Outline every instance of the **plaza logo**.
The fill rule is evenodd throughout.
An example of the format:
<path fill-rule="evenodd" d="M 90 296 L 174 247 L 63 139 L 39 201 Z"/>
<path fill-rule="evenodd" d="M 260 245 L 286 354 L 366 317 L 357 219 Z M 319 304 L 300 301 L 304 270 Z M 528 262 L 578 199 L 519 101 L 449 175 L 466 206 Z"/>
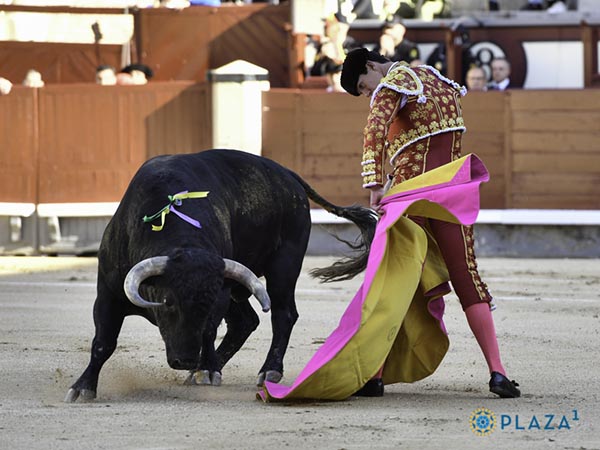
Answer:
<path fill-rule="evenodd" d="M 501 430 L 524 431 L 570 430 L 579 420 L 578 410 L 573 410 L 568 414 L 552 414 L 548 413 L 544 414 L 523 415 L 515 414 L 500 414 L 498 419 L 495 413 L 488 409 L 482 407 L 473 411 L 469 418 L 469 427 L 477 436 L 488 436 L 497 429 Z"/>
<path fill-rule="evenodd" d="M 471 415 L 469 421 L 470 425 L 470 429 L 477 435 L 482 436 L 486 436 L 491 434 L 496 428 L 496 417 L 493 412 L 486 408 L 477 408 Z"/>

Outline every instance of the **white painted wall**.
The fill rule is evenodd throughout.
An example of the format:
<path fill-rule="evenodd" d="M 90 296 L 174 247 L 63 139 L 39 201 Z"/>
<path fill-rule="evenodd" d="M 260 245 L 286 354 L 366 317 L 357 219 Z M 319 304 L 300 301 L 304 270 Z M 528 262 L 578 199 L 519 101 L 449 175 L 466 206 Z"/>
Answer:
<path fill-rule="evenodd" d="M 524 49 L 528 64 L 527 72 L 523 88 L 537 89 L 556 88 L 584 88 L 583 55 L 583 44 L 578 41 L 562 41 L 560 42 L 523 42 Z M 600 58 L 600 41 L 596 50 Z M 595 70 L 600 73 L 600 66 Z"/>
<path fill-rule="evenodd" d="M 554 88 L 584 88 L 583 55 L 583 43 L 575 41 L 563 41 L 559 42 L 523 42 L 527 63 L 527 72 L 523 88 L 535 89 Z"/>

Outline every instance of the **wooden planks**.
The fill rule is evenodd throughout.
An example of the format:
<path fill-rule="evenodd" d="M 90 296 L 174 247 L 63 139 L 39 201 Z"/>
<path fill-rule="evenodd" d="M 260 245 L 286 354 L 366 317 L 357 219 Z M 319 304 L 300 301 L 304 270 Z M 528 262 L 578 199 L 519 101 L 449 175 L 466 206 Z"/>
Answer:
<path fill-rule="evenodd" d="M 511 132 L 512 170 L 511 202 L 514 208 L 555 208 L 596 209 L 600 208 L 600 113 L 597 108 L 600 103 L 600 90 L 564 90 L 562 91 L 510 91 L 510 101 L 513 126 Z"/>
<path fill-rule="evenodd" d="M 99 64 L 109 64 L 118 69 L 121 67 L 121 58 L 122 48 L 118 45 L 102 45 L 97 47 L 92 44 L 81 44 L 63 43 L 0 41 L 0 67 L 2 67 L 2 76 L 10 80 L 15 84 L 20 84 L 25 77 L 28 70 L 33 68 L 38 70 L 46 84 L 87 82 L 94 83 L 96 68 Z"/>
<path fill-rule="evenodd" d="M 268 69 L 270 82 L 273 87 L 289 86 L 288 47 L 288 33 L 284 25 L 290 21 L 290 5 L 247 4 L 242 6 L 217 8 L 205 6 L 195 6 L 181 11 L 164 8 L 141 9 L 136 14 L 136 30 L 140 60 L 154 69 L 156 80 L 188 80 L 205 81 L 207 73 L 210 69 L 215 69 L 236 60 L 243 60 Z"/>
<path fill-rule="evenodd" d="M 506 116 L 506 104 L 505 95 L 500 92 L 470 92 L 462 100 L 463 113 L 467 130 L 463 137 L 463 154 L 474 153 L 481 158 L 490 173 L 490 181 L 480 186 L 482 208 L 502 209 L 506 207 L 506 192 L 508 188 L 509 178 L 507 171 L 505 150 L 506 144 L 505 120 Z"/>
<path fill-rule="evenodd" d="M 263 116 L 263 155 L 271 158 L 299 173 L 303 178 L 330 201 L 337 204 L 344 205 L 357 203 L 368 204 L 368 192 L 362 189 L 360 176 L 362 147 L 362 132 L 368 110 L 368 104 L 344 94 L 315 91 L 291 90 L 271 90 L 263 95 L 266 107 Z"/>
<path fill-rule="evenodd" d="M 484 161 L 491 175 L 491 181 L 481 186 L 481 208 L 555 208 L 600 209 L 600 113 L 597 107 L 600 102 L 600 90 L 530 91 L 512 90 L 505 92 L 469 93 L 463 100 L 463 109 L 467 130 L 463 137 L 463 154 L 475 153 Z M 263 96 L 269 105 L 264 115 L 264 153 L 296 170 L 327 197 L 343 204 L 359 201 L 366 205 L 367 195 L 360 187 L 360 163 L 362 148 L 362 132 L 368 110 L 368 104 L 349 96 L 310 91 L 273 90 Z"/>
<path fill-rule="evenodd" d="M 39 131 L 40 141 L 38 202 L 43 203 L 84 202 L 104 202 L 119 201 L 132 176 L 140 165 L 149 158 L 158 154 L 195 152 L 211 147 L 211 126 L 208 87 L 190 82 L 163 83 L 154 82 L 144 86 L 116 86 L 76 85 L 47 87 L 39 91 Z"/>
<path fill-rule="evenodd" d="M 0 97 L 0 202 L 46 203 L 118 201 L 134 172 L 143 161 L 157 154 L 198 151 L 212 146 L 210 92 L 208 83 L 178 82 L 153 82 L 145 86 L 124 86 L 104 87 L 93 84 L 50 85 L 38 90 L 15 86 L 9 95 Z M 491 175 L 491 181 L 481 186 L 482 208 L 600 209 L 600 122 L 596 105 L 600 104 L 600 90 L 580 91 L 512 91 L 500 93 L 472 93 L 463 99 L 463 108 L 468 130 L 464 135 L 464 153 L 473 152 L 482 158 Z M 263 94 L 263 154 L 296 171 L 326 198 L 338 204 L 368 203 L 368 192 L 361 187 L 362 132 L 368 111 L 368 102 L 347 95 L 305 90 L 273 89 Z"/>
<path fill-rule="evenodd" d="M 10 95 L 0 95 L 0 202 L 31 203 L 37 203 L 38 153 L 38 132 L 37 89 L 32 89 L 20 86 L 13 86 Z"/>

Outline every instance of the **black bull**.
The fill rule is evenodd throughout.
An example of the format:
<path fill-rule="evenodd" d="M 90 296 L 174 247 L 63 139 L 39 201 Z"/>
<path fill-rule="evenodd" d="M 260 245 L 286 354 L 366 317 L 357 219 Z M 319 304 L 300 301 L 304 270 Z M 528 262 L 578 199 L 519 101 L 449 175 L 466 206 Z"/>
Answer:
<path fill-rule="evenodd" d="M 97 297 L 93 309 L 95 329 L 89 365 L 67 394 L 65 401 L 74 402 L 80 395 L 84 400 L 95 399 L 100 369 L 115 350 L 119 333 L 125 317 L 129 315 L 143 316 L 158 327 L 165 343 L 168 363 L 174 369 L 191 370 L 190 382 L 219 385 L 223 367 L 258 326 L 259 319 L 248 299 L 253 294 L 261 303 L 263 310 L 271 308 L 272 342 L 266 359 L 259 372 L 258 385 L 265 380 L 279 381 L 283 373 L 283 359 L 293 327 L 298 317 L 294 292 L 309 238 L 311 223 L 308 197 L 334 214 L 352 220 L 361 229 L 361 239 L 353 247 L 357 254 L 315 273 L 325 280 L 349 278 L 363 269 L 376 220 L 373 211 L 359 206 L 337 207 L 322 198 L 296 174 L 268 159 L 233 150 L 209 150 L 200 153 L 162 156 L 146 161 L 134 176 L 115 214 L 104 232 L 98 255 Z M 173 212 L 164 217 L 164 229 L 153 232 L 151 224 L 160 225 L 161 215 L 150 221 L 142 220 L 164 208 L 166 204 L 172 204 L 176 211 L 200 223 L 197 228 Z M 210 193 L 202 198 L 190 198 L 178 201 L 168 197 L 183 191 Z M 215 350 L 217 327 L 224 318 L 227 324 L 227 331 L 219 347 Z M 266 290 L 258 280 L 262 275 L 266 281 Z"/>

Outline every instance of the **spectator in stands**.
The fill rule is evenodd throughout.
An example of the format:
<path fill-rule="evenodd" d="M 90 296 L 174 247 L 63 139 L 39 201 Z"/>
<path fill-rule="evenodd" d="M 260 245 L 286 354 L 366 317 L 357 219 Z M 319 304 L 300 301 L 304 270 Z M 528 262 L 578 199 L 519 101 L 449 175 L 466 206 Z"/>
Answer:
<path fill-rule="evenodd" d="M 112 85 L 116 85 L 117 83 L 116 71 L 115 68 L 109 65 L 101 65 L 96 68 L 96 74 L 95 78 L 97 84 L 105 86 Z"/>
<path fill-rule="evenodd" d="M 486 73 L 484 69 L 478 66 L 473 66 L 467 71 L 466 78 L 466 85 L 469 91 L 487 91 L 487 80 Z"/>
<path fill-rule="evenodd" d="M 385 22 L 382 27 L 379 43 L 374 50 L 392 61 L 403 61 L 411 63 L 416 60 L 420 60 L 420 53 L 417 45 L 413 42 L 405 38 L 406 29 L 400 17 L 394 16 L 393 18 Z"/>
<path fill-rule="evenodd" d="M 374 4 L 372 0 L 352 0 L 353 5 L 352 14 L 358 19 L 378 19 L 379 15 L 377 9 Z"/>
<path fill-rule="evenodd" d="M 138 63 L 133 63 L 135 64 L 130 64 L 124 67 L 120 70 L 120 73 L 129 74 L 131 77 L 131 82 L 126 81 L 126 77 L 122 77 L 124 82 L 118 84 L 125 84 L 144 85 L 153 77 L 153 73 L 152 69 L 148 66 L 144 64 Z"/>
<path fill-rule="evenodd" d="M 416 1 L 410 0 L 384 0 L 383 10 L 386 15 L 381 19 L 385 20 L 389 20 L 393 16 L 398 16 L 405 19 L 415 18 L 417 5 Z"/>
<path fill-rule="evenodd" d="M 492 74 L 492 81 L 488 85 L 488 90 L 498 90 L 503 91 L 507 89 L 512 87 L 510 79 L 511 70 L 511 66 L 509 62 L 506 58 L 502 57 L 495 57 L 490 63 Z"/>
<path fill-rule="evenodd" d="M 446 0 L 423 0 L 420 7 L 419 15 L 421 20 L 430 21 L 437 18 L 443 18 L 451 16 L 451 12 L 450 5 L 446 3 Z"/>
<path fill-rule="evenodd" d="M 12 84 L 8 79 L 1 77 L 0 78 L 0 95 L 5 95 L 9 94 L 12 88 Z"/>
<path fill-rule="evenodd" d="M 22 84 L 27 87 L 38 88 L 44 87 L 45 84 L 43 80 L 40 72 L 34 69 L 30 69 L 27 73 L 24 79 Z"/>
<path fill-rule="evenodd" d="M 326 20 L 325 25 L 324 36 L 317 50 L 312 66 L 309 72 L 310 76 L 323 76 L 327 77 L 328 87 L 328 91 L 337 92 L 343 91 L 339 80 L 342 64 L 347 52 L 352 49 L 355 44 L 353 39 L 348 37 L 348 33 L 350 26 L 346 18 L 341 14 L 337 13 Z"/>
<path fill-rule="evenodd" d="M 340 75 L 342 67 L 342 64 L 338 63 L 331 58 L 328 54 L 331 51 L 327 49 L 331 46 L 331 43 L 326 43 L 321 46 L 321 51 L 319 51 L 315 59 L 315 62 L 310 72 L 310 76 L 319 76 L 327 78 L 328 88 L 326 89 L 330 92 L 342 92 L 343 90 L 340 83 Z"/>
<path fill-rule="evenodd" d="M 119 85 L 135 85 L 134 79 L 130 73 L 126 73 L 120 72 L 116 74 L 116 84 Z"/>
<path fill-rule="evenodd" d="M 458 42 L 461 48 L 462 64 L 460 80 L 461 83 L 466 83 L 466 74 L 469 69 L 477 64 L 477 60 L 471 51 L 472 44 L 468 30 L 460 24 L 457 29 L 457 39 L 453 42 Z M 426 60 L 426 64 L 436 68 L 442 75 L 447 76 L 447 53 L 445 43 L 440 43 L 431 53 Z"/>
<path fill-rule="evenodd" d="M 332 42 L 335 47 L 336 61 L 342 63 L 347 53 L 353 49 L 359 47 L 354 38 L 348 35 L 351 21 L 347 17 L 340 13 L 336 13 L 325 21 L 325 37 Z"/>

